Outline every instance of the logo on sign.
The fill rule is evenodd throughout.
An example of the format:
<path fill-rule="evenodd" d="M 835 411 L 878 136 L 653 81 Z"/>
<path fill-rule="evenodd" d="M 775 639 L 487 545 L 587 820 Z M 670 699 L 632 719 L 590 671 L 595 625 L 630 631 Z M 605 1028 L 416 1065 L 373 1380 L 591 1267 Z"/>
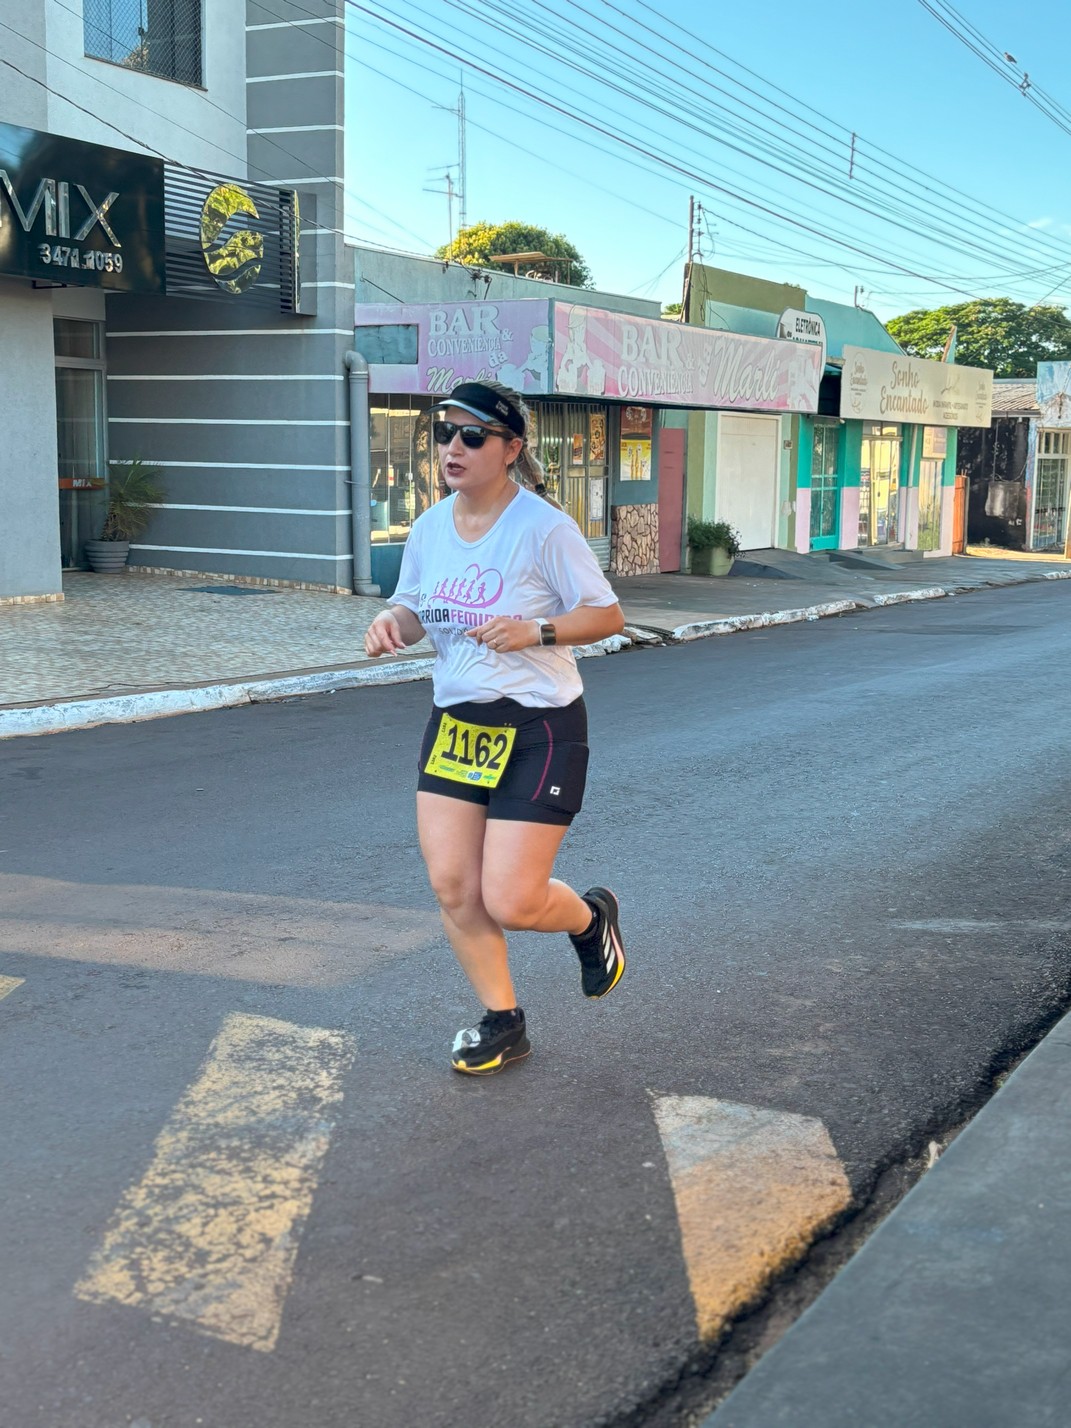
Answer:
<path fill-rule="evenodd" d="M 233 294 L 244 293 L 255 283 L 261 271 L 264 254 L 264 240 L 262 235 L 245 228 L 227 234 L 227 227 L 238 214 L 259 219 L 259 213 L 251 197 L 236 184 L 217 186 L 208 196 L 203 206 L 201 218 L 201 243 L 207 267 L 218 286 Z"/>

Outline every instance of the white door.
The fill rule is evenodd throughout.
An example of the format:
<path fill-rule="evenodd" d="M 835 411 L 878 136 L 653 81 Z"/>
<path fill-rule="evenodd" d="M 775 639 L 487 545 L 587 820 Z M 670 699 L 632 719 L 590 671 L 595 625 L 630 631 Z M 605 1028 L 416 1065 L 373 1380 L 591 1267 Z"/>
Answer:
<path fill-rule="evenodd" d="M 780 419 L 776 417 L 724 414 L 720 415 L 715 505 L 716 519 L 727 521 L 739 532 L 741 547 L 746 550 L 773 547 L 776 539 L 780 446 Z"/>

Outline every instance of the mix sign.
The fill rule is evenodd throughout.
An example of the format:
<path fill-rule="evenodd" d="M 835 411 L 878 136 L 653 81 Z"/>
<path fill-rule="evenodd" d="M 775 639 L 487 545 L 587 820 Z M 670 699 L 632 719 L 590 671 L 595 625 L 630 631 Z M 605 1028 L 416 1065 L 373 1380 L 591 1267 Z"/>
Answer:
<path fill-rule="evenodd" d="M 0 124 L 0 273 L 48 282 L 134 292 L 161 292 L 164 287 L 164 204 L 163 163 L 153 158 L 7 124 Z"/>

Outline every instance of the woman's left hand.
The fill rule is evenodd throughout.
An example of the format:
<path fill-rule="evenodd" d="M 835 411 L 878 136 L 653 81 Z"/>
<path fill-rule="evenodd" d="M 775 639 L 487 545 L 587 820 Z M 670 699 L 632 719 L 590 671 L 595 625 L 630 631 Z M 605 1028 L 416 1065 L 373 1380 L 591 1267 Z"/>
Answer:
<path fill-rule="evenodd" d="M 502 616 L 496 617 L 485 624 L 467 631 L 467 635 L 497 653 L 519 651 L 539 644 L 539 627 L 534 620 L 517 620 Z"/>

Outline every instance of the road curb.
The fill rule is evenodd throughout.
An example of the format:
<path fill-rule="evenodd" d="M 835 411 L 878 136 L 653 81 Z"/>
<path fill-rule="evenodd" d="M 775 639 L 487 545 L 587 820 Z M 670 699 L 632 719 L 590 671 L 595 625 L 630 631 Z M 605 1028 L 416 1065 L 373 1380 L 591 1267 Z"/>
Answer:
<path fill-rule="evenodd" d="M 428 658 L 299 675 L 202 686 L 194 688 L 142 692 L 126 695 L 84 699 L 27 708 L 0 710 L 0 739 L 71 731 L 112 723 L 126 723 L 270 701 L 361 686 L 409 682 L 429 677 L 434 660 Z"/>
<path fill-rule="evenodd" d="M 366 686 L 412 682 L 430 678 L 434 660 L 429 658 L 411 658 L 314 673 L 215 683 L 191 688 L 135 692 L 124 695 L 90 697 L 31 707 L 0 709 L 0 739 L 59 733 L 114 723 L 129 723 Z M 990 581 L 964 586 L 940 586 L 826 602 L 806 607 L 687 623 L 665 631 L 629 625 L 622 634 L 573 650 L 578 658 L 597 657 L 644 645 L 691 642 L 698 639 L 825 618 L 864 610 L 996 588 Z M 1071 578 L 1071 569 L 1023 575 L 999 585 Z"/>
<path fill-rule="evenodd" d="M 688 642 L 693 640 L 754 629 L 818 619 L 850 612 L 862 608 L 855 599 L 829 602 L 808 607 L 732 617 L 712 621 L 688 623 L 675 628 L 670 633 L 670 638 L 677 642 Z"/>

